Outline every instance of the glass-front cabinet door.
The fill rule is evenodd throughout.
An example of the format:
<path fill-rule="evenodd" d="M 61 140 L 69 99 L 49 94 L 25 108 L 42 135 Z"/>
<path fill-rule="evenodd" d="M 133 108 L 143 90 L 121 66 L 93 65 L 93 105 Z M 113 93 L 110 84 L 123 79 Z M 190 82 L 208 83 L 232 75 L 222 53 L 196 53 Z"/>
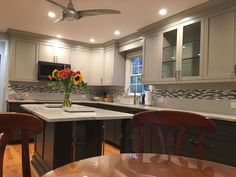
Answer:
<path fill-rule="evenodd" d="M 172 29 L 174 30 L 168 31 L 163 33 L 163 37 L 162 52 L 162 75 L 161 73 L 162 79 L 168 79 L 175 78 L 176 76 L 176 64 L 177 40 L 177 29 Z"/>
<path fill-rule="evenodd" d="M 166 30 L 162 32 L 162 40 L 161 53 L 162 57 L 161 64 L 162 68 L 161 75 L 161 81 L 179 82 L 183 80 L 190 80 L 199 79 L 201 75 L 201 56 L 202 46 L 201 41 L 203 31 L 202 30 L 202 22 L 199 20 L 190 20 L 174 27 Z"/>
<path fill-rule="evenodd" d="M 178 74 L 182 77 L 178 79 L 181 79 L 185 77 L 195 77 L 200 76 L 200 66 L 201 46 L 201 22 L 199 21 L 194 23 L 193 23 L 183 26 L 181 30 L 182 30 L 182 47 L 181 64 L 180 71 L 178 71 L 182 74 Z"/>

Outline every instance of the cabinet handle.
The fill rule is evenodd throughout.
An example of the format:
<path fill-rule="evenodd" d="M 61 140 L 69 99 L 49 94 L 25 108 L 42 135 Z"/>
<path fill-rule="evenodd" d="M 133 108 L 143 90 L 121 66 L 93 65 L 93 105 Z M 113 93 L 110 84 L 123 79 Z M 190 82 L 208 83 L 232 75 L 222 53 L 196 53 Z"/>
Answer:
<path fill-rule="evenodd" d="M 175 71 L 175 79 L 178 80 L 178 71 Z"/>
<path fill-rule="evenodd" d="M 178 78 L 180 82 L 181 80 L 181 71 L 178 71 Z"/>
<path fill-rule="evenodd" d="M 234 76 L 236 76 L 236 64 L 234 67 Z"/>
<path fill-rule="evenodd" d="M 101 79 L 101 85 L 102 83 L 102 77 Z"/>
<path fill-rule="evenodd" d="M 207 145 L 209 144 L 204 144 L 204 147 L 212 149 L 216 148 L 215 147 L 215 145 L 213 144 Z M 195 145 L 198 145 L 200 143 L 196 140 L 194 140 L 190 138 L 189 141 L 191 143 Z"/>

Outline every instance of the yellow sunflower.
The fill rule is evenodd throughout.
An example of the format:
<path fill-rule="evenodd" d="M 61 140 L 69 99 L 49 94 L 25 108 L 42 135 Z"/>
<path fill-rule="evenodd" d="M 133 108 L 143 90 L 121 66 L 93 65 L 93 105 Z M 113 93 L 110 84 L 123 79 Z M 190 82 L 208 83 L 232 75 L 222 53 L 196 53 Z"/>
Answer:
<path fill-rule="evenodd" d="M 54 78 L 57 77 L 58 70 L 56 69 L 54 69 L 52 73 L 52 77 Z"/>
<path fill-rule="evenodd" d="M 83 79 L 83 76 L 80 74 L 76 74 L 73 79 L 74 84 L 76 85 L 80 83 Z"/>

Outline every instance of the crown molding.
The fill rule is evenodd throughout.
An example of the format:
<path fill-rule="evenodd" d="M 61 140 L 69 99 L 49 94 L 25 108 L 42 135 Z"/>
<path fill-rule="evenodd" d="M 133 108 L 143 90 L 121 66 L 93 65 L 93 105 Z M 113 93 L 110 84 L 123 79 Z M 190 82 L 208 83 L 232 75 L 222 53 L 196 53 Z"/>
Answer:
<path fill-rule="evenodd" d="M 22 37 L 38 40 L 43 40 L 41 39 L 48 40 L 59 40 L 63 42 L 64 43 L 72 45 L 77 45 L 87 47 L 91 47 L 92 45 L 90 44 L 78 41 L 75 41 L 61 38 L 61 39 L 51 36 L 40 34 L 29 32 L 24 31 L 10 28 L 8 28 L 7 33 L 9 36 L 14 37 Z"/>
<path fill-rule="evenodd" d="M 1 32 L 0 33 L 0 41 L 2 39 L 9 40 L 9 35 L 7 33 Z"/>

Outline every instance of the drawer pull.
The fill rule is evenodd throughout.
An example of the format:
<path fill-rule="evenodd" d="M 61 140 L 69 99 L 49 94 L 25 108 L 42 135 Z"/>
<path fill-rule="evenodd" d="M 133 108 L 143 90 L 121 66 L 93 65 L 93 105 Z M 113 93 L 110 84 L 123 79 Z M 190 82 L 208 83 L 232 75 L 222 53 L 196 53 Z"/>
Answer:
<path fill-rule="evenodd" d="M 215 147 L 215 145 L 213 144 L 207 145 L 209 144 L 204 144 L 204 147 L 212 149 L 216 148 Z M 191 143 L 195 145 L 198 145 L 198 141 L 196 140 L 194 140 L 190 138 L 189 141 Z"/>

